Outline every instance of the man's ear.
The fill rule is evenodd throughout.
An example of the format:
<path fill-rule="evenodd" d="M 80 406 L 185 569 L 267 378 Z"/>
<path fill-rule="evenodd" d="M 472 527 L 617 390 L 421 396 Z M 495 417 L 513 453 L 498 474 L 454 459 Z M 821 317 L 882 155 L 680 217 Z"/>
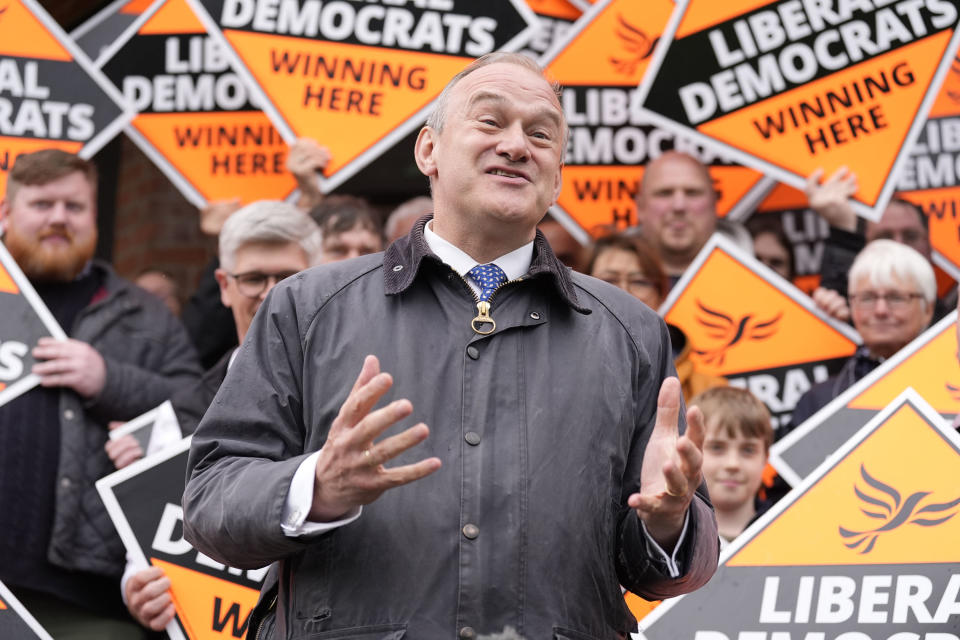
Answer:
<path fill-rule="evenodd" d="M 6 197 L 0 200 L 0 235 L 5 234 L 9 223 L 9 205 Z"/>
<path fill-rule="evenodd" d="M 231 302 L 227 293 L 228 279 L 227 272 L 222 268 L 217 268 L 214 273 L 216 279 L 220 289 L 220 295 L 222 304 L 227 308 L 231 308 Z"/>
<path fill-rule="evenodd" d="M 555 182 L 555 186 L 553 198 L 553 203 L 555 204 L 559 197 L 561 191 L 562 185 L 562 176 L 564 165 L 561 161 L 560 165 Z"/>
<path fill-rule="evenodd" d="M 437 132 L 429 126 L 423 126 L 418 135 L 415 146 L 415 160 L 420 171 L 426 176 L 431 178 L 437 176 L 437 166 L 434 154 L 436 147 L 436 142 Z"/>

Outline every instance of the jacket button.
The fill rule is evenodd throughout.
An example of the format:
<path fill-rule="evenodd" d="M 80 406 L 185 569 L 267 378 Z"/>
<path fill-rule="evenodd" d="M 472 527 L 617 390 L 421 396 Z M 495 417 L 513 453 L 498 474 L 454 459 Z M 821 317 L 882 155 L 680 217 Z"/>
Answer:
<path fill-rule="evenodd" d="M 481 441 L 481 437 L 477 432 L 470 431 L 465 434 L 464 438 L 467 443 L 474 446 L 478 445 Z"/>
<path fill-rule="evenodd" d="M 467 346 L 467 355 L 472 359 L 477 360 L 479 357 L 479 349 L 473 345 Z"/>
<path fill-rule="evenodd" d="M 462 533 L 466 538 L 471 540 L 476 539 L 479 535 L 479 529 L 476 525 L 472 524 L 466 524 L 462 529 Z"/>
<path fill-rule="evenodd" d="M 60 481 L 61 488 L 68 489 L 71 487 L 72 483 L 71 479 L 68 477 L 62 477 Z"/>
<path fill-rule="evenodd" d="M 531 312 L 530 314 L 530 318 L 534 320 L 539 320 L 541 316 L 540 315 L 538 312 Z"/>
<path fill-rule="evenodd" d="M 75 415 L 74 411 L 70 409 L 66 409 L 64 412 L 64 418 L 67 420 L 73 420 Z"/>
<path fill-rule="evenodd" d="M 396 265 L 391 269 L 395 272 L 399 272 L 403 270 L 403 265 Z"/>
<path fill-rule="evenodd" d="M 474 640 L 477 636 L 475 631 L 472 627 L 466 626 L 461 628 L 458 635 L 461 640 Z"/>

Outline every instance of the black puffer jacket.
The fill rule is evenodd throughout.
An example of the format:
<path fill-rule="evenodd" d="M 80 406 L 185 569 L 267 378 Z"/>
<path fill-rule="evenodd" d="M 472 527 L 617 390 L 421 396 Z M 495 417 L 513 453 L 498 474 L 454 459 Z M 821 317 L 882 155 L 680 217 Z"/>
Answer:
<path fill-rule="evenodd" d="M 68 569 L 118 577 L 123 572 L 125 552 L 122 543 L 94 486 L 95 480 L 115 470 L 104 449 L 107 438 L 107 423 L 111 420 L 129 420 L 156 406 L 170 397 L 173 391 L 196 380 L 201 372 L 192 346 L 180 322 L 171 315 L 160 300 L 120 277 L 106 264 L 95 262 L 92 268 L 102 270 L 104 286 L 91 304 L 81 311 L 74 322 L 71 337 L 88 343 L 100 353 L 106 364 L 106 384 L 97 398 L 85 401 L 69 388 L 61 390 L 59 402 L 61 431 L 59 465 L 56 482 L 55 515 L 48 556 L 52 564 Z"/>

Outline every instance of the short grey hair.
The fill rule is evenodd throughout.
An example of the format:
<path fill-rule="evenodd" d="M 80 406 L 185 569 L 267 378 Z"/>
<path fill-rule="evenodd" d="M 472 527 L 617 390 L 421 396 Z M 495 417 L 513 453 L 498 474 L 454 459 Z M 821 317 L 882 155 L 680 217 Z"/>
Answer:
<path fill-rule="evenodd" d="M 499 63 L 514 64 L 533 71 L 545 79 L 550 84 L 559 104 L 561 101 L 562 89 L 559 83 L 547 76 L 545 69 L 529 56 L 513 52 L 495 51 L 479 57 L 452 78 L 439 95 L 425 125 L 438 132 L 442 131 L 446 119 L 450 96 L 455 86 L 465 77 L 473 72 L 486 66 Z M 565 156 L 569 135 L 569 128 L 562 106 L 560 110 L 563 132 L 562 138 L 561 159 Z"/>
<path fill-rule="evenodd" d="M 928 305 L 934 305 L 936 298 L 936 278 L 932 267 L 924 256 L 907 245 L 888 239 L 878 239 L 869 243 L 856 257 L 848 274 L 848 289 L 852 294 L 855 282 L 865 277 L 872 286 L 878 288 L 893 288 L 895 278 L 903 283 L 915 285 Z"/>
<path fill-rule="evenodd" d="M 242 246 L 255 243 L 277 244 L 296 243 L 303 249 L 310 265 L 318 264 L 321 256 L 322 236 L 318 225 L 305 213 L 290 203 L 275 201 L 262 200 L 248 204 L 231 215 L 224 224 L 219 236 L 219 255 L 221 267 L 229 271 L 234 269 L 236 253 Z"/>

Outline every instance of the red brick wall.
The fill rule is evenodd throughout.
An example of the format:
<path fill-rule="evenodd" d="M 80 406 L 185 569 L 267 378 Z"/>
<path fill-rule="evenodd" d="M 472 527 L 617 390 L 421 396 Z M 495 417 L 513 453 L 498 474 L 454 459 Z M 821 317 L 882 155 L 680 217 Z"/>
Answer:
<path fill-rule="evenodd" d="M 157 267 L 169 272 L 179 284 L 182 301 L 193 291 L 203 268 L 216 252 L 216 240 L 201 233 L 199 229 L 199 217 L 197 209 L 188 202 L 151 161 L 127 137 L 122 138 L 116 192 L 113 258 L 114 265 L 121 275 L 133 278 L 147 267 Z"/>

